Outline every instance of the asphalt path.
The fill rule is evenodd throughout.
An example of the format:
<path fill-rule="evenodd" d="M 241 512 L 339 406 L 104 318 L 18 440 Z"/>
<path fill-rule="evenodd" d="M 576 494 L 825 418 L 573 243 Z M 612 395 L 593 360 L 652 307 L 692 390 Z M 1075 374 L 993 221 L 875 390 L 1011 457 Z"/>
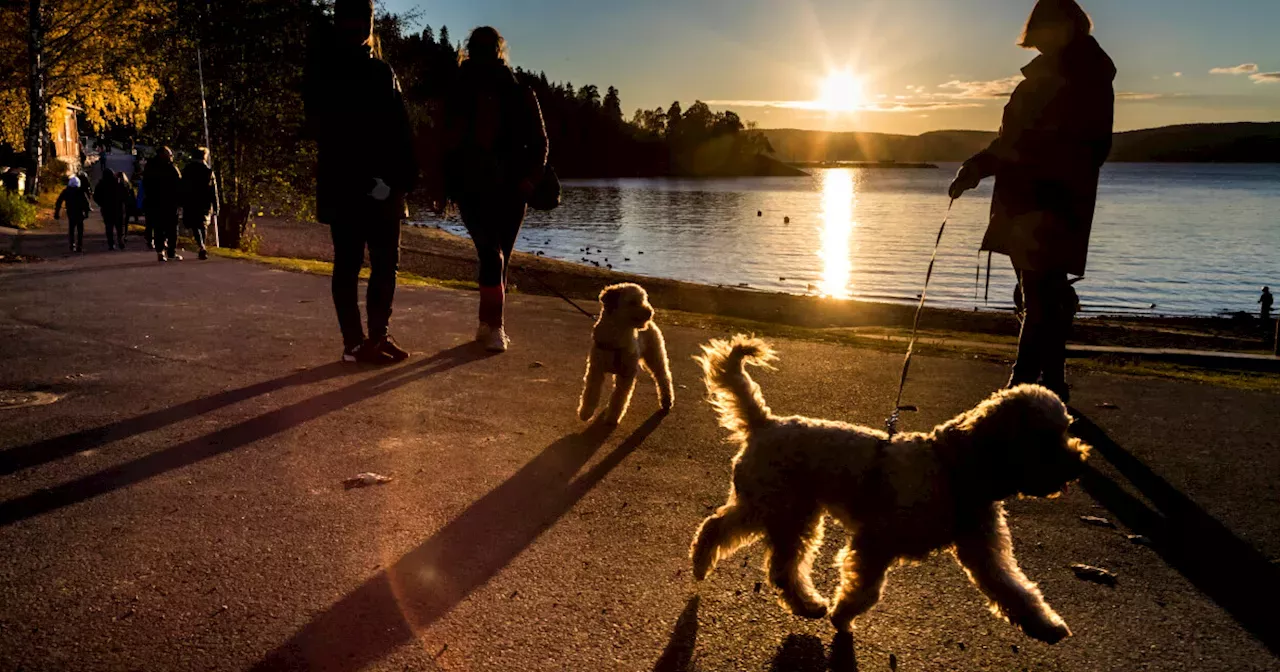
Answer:
<path fill-rule="evenodd" d="M 629 415 L 612 435 L 586 430 L 574 414 L 589 338 L 590 321 L 555 299 L 515 296 L 508 314 L 513 350 L 489 357 L 473 346 L 475 294 L 453 290 L 401 288 L 392 331 L 415 356 L 403 365 L 378 370 L 343 364 L 326 278 L 226 260 L 159 264 L 144 250 L 108 253 L 95 226 L 81 255 L 65 255 L 61 237 L 23 236 L 21 251 L 53 257 L 42 263 L 0 265 L 0 387 L 8 398 L 49 402 L 0 412 L 0 670 L 663 670 L 1279 670 L 1280 502 L 1279 396 L 1182 382 L 1091 373 L 1075 377 L 1078 432 L 1097 447 L 1084 482 L 1057 500 L 1014 500 L 1009 506 L 1018 559 L 1075 633 L 1054 647 L 1030 640 L 992 615 L 948 555 L 893 571 L 883 601 L 859 622 L 852 638 L 836 638 L 830 625 L 785 615 L 763 578 L 759 546 L 736 556 L 700 586 L 690 576 L 687 548 L 696 525 L 725 498 L 732 452 L 705 401 L 691 355 L 716 332 L 677 327 L 666 329 L 677 388 L 675 411 L 662 417 L 653 388 L 643 380 Z M 779 338 L 780 368 L 757 376 L 774 411 L 880 424 L 893 396 L 901 355 Z M 921 409 L 904 420 L 905 429 L 924 429 L 974 405 L 1004 381 L 1004 368 L 987 360 L 918 357 L 905 400 Z M 1081 581 L 1069 564 L 1101 565 L 1119 576 L 1114 588 Z M 835 588 L 829 560 L 844 536 L 830 532 L 819 571 L 823 590 Z M 392 477 L 387 485 L 345 490 L 343 480 L 369 470 Z M 1081 516 L 1105 517 L 1116 529 L 1085 524 Z"/>

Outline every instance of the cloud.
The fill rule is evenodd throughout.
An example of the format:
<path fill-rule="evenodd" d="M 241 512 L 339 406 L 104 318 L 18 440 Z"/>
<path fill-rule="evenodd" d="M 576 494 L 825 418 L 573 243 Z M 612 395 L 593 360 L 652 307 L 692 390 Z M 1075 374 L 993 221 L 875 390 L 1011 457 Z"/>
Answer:
<path fill-rule="evenodd" d="M 1264 73 L 1256 73 L 1251 75 L 1250 78 L 1256 83 L 1280 83 L 1280 72 L 1266 72 Z"/>
<path fill-rule="evenodd" d="M 1018 84 L 1025 78 L 1021 74 L 1006 78 L 986 81 L 964 81 L 954 80 L 941 84 L 937 88 L 954 90 L 956 92 L 944 94 L 951 97 L 961 99 L 995 99 L 1009 97 Z"/>
<path fill-rule="evenodd" d="M 1184 75 L 1183 74 L 1182 72 L 1174 72 L 1173 75 L 1176 78 L 1180 78 Z"/>
<path fill-rule="evenodd" d="M 1156 93 L 1138 92 L 1116 92 L 1116 99 L 1119 101 L 1147 101 L 1172 97 L 1169 95 Z"/>
<path fill-rule="evenodd" d="M 1238 66 L 1214 68 L 1210 70 L 1210 74 L 1240 75 L 1257 73 L 1260 67 L 1255 63 L 1245 63 Z"/>

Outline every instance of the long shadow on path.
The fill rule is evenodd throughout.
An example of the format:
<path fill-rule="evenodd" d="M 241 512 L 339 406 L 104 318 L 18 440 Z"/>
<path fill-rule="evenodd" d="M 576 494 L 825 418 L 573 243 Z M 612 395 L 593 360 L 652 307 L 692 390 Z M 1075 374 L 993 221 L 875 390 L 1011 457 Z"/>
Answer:
<path fill-rule="evenodd" d="M 1280 602 L 1280 568 L 1273 564 L 1254 547 L 1240 538 L 1133 455 L 1113 441 L 1101 428 L 1073 409 L 1077 421 L 1072 428 L 1074 435 L 1089 443 L 1156 507 L 1154 511 L 1105 475 L 1090 467 L 1080 482 L 1084 489 L 1132 531 L 1150 538 L 1152 547 L 1165 561 L 1232 616 L 1235 620 L 1275 654 L 1280 656 L 1280 619 L 1275 616 L 1274 605 Z"/>
<path fill-rule="evenodd" d="M 698 614 L 700 603 L 700 595 L 694 595 L 688 601 L 677 621 L 667 645 L 653 668 L 653 672 L 691 672 L 699 625 Z"/>
<path fill-rule="evenodd" d="M 429 627 L 504 568 L 645 441 L 663 420 L 660 412 L 650 418 L 593 467 L 575 479 L 577 473 L 605 443 L 608 434 L 598 428 L 558 439 L 502 484 L 478 500 L 426 541 L 331 606 L 251 669 L 256 670 L 360 670 L 414 639 L 415 634 Z"/>
<path fill-rule="evenodd" d="M 358 372 L 355 367 L 335 362 L 281 377 L 222 392 L 150 412 L 117 422 L 16 447 L 0 452 L 0 477 L 29 468 L 59 460 L 84 451 L 181 422 L 263 395 L 296 386 L 303 386 Z"/>
<path fill-rule="evenodd" d="M 811 635 L 789 635 L 781 646 L 770 667 L 770 672 L 857 672 L 858 666 L 855 653 L 853 636 L 848 633 L 838 633 L 833 640 L 829 658 L 821 638 Z"/>
<path fill-rule="evenodd" d="M 232 451 L 256 441 L 270 437 L 317 418 L 424 378 L 441 373 L 487 356 L 471 343 L 450 349 L 411 365 L 394 368 L 344 387 L 280 408 L 201 437 L 193 439 L 69 482 L 0 503 L 0 527 L 91 499 L 165 473 Z"/>

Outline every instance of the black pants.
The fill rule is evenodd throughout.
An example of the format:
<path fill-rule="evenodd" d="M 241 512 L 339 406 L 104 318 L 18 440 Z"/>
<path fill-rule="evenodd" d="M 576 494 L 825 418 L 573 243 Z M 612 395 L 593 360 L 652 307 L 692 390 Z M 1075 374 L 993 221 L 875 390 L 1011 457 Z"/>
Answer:
<path fill-rule="evenodd" d="M 377 340 L 387 335 L 394 297 L 399 258 L 400 230 L 399 216 L 380 215 L 367 218 L 361 221 L 354 217 L 343 218 L 343 222 L 330 226 L 334 248 L 334 265 L 331 288 L 334 303 L 345 346 L 349 348 L 359 344 L 365 339 L 358 303 L 358 283 L 366 246 L 369 250 L 370 276 L 367 287 L 366 304 L 369 338 Z"/>
<path fill-rule="evenodd" d="M 479 264 L 478 282 L 481 287 L 499 287 L 505 285 L 510 258 L 527 210 L 526 204 L 516 197 L 500 198 L 487 201 L 476 199 L 461 206 L 462 219 L 472 239 L 477 252 Z"/>
<path fill-rule="evenodd" d="M 155 244 L 155 248 L 158 253 L 164 252 L 169 258 L 173 258 L 177 252 L 178 220 L 177 213 L 148 213 L 147 219 L 151 226 Z"/>
<path fill-rule="evenodd" d="M 68 215 L 68 235 L 69 245 L 72 250 L 78 251 L 82 249 L 84 229 L 84 219 L 75 217 Z"/>
<path fill-rule="evenodd" d="M 1041 383 L 1057 391 L 1065 387 L 1066 344 L 1075 312 L 1075 294 L 1068 282 L 1066 272 L 1016 270 L 1022 295 L 1023 317 L 1017 356 L 1010 385 Z"/>
<path fill-rule="evenodd" d="M 109 209 L 104 208 L 102 212 L 107 240 L 109 247 L 114 247 L 118 244 L 122 249 L 124 245 L 126 227 L 125 220 L 125 215 L 123 210 Z"/>
<path fill-rule="evenodd" d="M 190 231 L 198 249 L 205 250 L 205 241 L 206 235 L 207 219 L 203 217 L 186 217 L 184 213 L 184 226 Z"/>

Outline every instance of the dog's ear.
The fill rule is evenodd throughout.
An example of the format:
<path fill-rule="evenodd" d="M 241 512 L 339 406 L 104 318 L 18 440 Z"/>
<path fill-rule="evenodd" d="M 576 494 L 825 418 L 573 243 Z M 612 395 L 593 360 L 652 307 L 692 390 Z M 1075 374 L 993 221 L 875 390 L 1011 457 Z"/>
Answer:
<path fill-rule="evenodd" d="M 599 300 L 606 314 L 617 309 L 621 300 L 621 296 L 622 292 L 616 287 L 609 287 L 602 291 L 599 297 Z"/>

